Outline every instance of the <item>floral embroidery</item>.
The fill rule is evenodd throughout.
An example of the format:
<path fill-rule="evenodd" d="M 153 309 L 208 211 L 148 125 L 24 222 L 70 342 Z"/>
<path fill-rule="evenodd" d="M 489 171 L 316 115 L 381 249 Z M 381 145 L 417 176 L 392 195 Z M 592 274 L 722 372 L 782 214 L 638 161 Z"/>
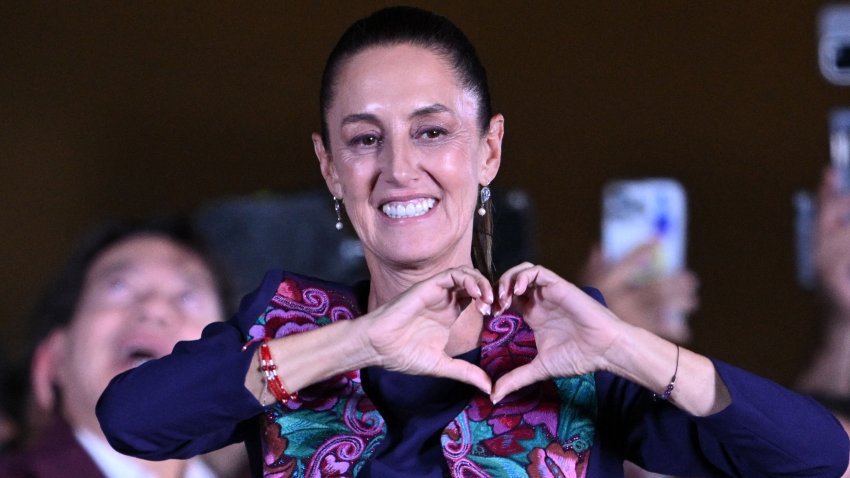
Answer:
<path fill-rule="evenodd" d="M 299 391 L 299 399 L 289 401 L 284 405 L 277 403 L 267 409 L 262 419 L 263 437 L 264 476 L 276 478 L 303 477 L 352 477 L 371 453 L 384 434 L 384 422 L 363 392 L 358 371 L 353 371 L 330 378 Z M 248 331 L 248 341 L 266 337 L 279 337 L 311 330 L 336 321 L 351 319 L 356 316 L 357 310 L 350 294 L 325 288 L 314 287 L 306 280 L 298 281 L 288 278 L 281 282 L 268 307 Z"/>
<path fill-rule="evenodd" d="M 552 380 L 531 385 L 511 394 L 498 404 L 492 404 L 484 394 L 477 394 L 463 412 L 444 432 L 442 439 L 444 453 L 454 476 L 495 476 L 584 477 L 593 437 L 596 408 L 595 385 L 592 374 L 573 378 Z M 537 355 L 533 333 L 519 316 L 508 313 L 487 319 L 482 337 L 481 367 L 495 380 L 508 371 L 530 362 Z"/>
<path fill-rule="evenodd" d="M 593 440 L 596 409 L 595 383 L 592 374 L 538 383 L 513 393 L 494 406 L 484 394 L 477 394 L 460 414 L 444 428 L 441 444 L 451 475 L 457 477 L 529 476 L 534 478 L 567 477 L 584 478 Z M 386 432 L 383 419 L 362 389 L 359 371 L 351 371 L 301 390 L 299 400 L 291 400 L 284 406 L 277 404 L 268 408 L 263 416 L 263 453 L 265 478 L 354 477 L 381 442 Z M 279 337 L 310 330 L 341 320 L 351 320 L 359 314 L 352 294 L 298 276 L 287 276 L 280 284 L 268 307 L 248 331 L 248 340 L 265 337 Z M 536 351 L 533 333 L 519 316 L 509 313 L 496 317 L 487 317 L 482 334 L 481 367 L 495 380 L 508 371 L 533 360 Z"/>
<path fill-rule="evenodd" d="M 527 469 L 529 478 L 576 478 L 584 476 L 587 462 L 572 449 L 565 450 L 557 443 L 552 443 L 544 449 L 536 448 L 530 452 L 530 464 Z"/>

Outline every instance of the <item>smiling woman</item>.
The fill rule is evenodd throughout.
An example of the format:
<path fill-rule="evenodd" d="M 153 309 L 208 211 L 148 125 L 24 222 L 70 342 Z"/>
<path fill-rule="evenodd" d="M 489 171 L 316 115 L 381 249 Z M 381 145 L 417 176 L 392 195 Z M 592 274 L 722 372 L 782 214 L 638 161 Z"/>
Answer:
<path fill-rule="evenodd" d="M 465 89 L 453 71 L 451 60 L 423 46 L 402 44 L 367 49 L 342 63 L 336 71 L 334 102 L 323 106 L 326 133 L 313 135 L 314 147 L 329 189 L 335 197 L 343 198 L 348 216 L 363 244 L 373 288 L 382 291 L 388 299 L 437 272 L 461 265 L 472 266 L 468 244 L 472 243 L 473 223 L 479 187 L 488 185 L 496 175 L 500 163 L 504 121 L 500 115 L 493 117 L 482 130 L 480 126 L 480 99 L 473 89 Z M 419 263 L 426 264 L 419 273 L 399 282 L 396 272 Z"/>
<path fill-rule="evenodd" d="M 604 307 L 598 291 L 579 289 L 544 267 L 519 263 L 496 280 L 491 280 L 489 187 L 500 167 L 505 119 L 491 112 L 486 75 L 468 39 L 447 19 L 419 9 L 393 6 L 358 21 L 345 32 L 327 61 L 321 89 L 322 130 L 313 135 L 313 145 L 329 192 L 344 208 L 364 247 L 371 281 L 353 288 L 273 270 L 230 322 L 209 325 L 200 341 L 179 345 L 173 353 L 121 375 L 110 384 L 97 406 L 100 423 L 113 446 L 125 453 L 152 459 L 185 457 L 245 440 L 256 476 L 533 476 L 622 476 L 624 458 L 656 471 L 686 475 L 775 476 L 839 475 L 847 466 L 848 439 L 833 417 L 811 400 L 737 368 L 684 349 L 645 330 L 627 324 Z"/>

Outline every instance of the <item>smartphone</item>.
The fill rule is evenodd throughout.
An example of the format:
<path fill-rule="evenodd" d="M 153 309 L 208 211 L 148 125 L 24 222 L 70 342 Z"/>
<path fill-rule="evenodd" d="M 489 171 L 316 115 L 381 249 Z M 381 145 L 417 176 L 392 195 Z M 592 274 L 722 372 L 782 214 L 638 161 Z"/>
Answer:
<path fill-rule="evenodd" d="M 635 280 L 640 280 L 670 274 L 685 268 L 687 209 L 685 190 L 679 182 L 670 178 L 646 178 L 644 179 L 618 180 L 607 183 L 603 190 L 602 246 L 603 257 L 609 262 L 614 262 L 623 258 L 639 246 L 654 240 L 660 242 L 656 253 Z"/>
<path fill-rule="evenodd" d="M 813 290 L 816 285 L 816 277 L 813 257 L 815 220 L 817 212 L 817 207 L 813 192 L 805 190 L 795 191 L 792 202 L 794 207 L 795 217 L 794 223 L 795 239 L 796 278 L 798 285 L 804 289 Z"/>
<path fill-rule="evenodd" d="M 819 12 L 818 19 L 818 56 L 819 66 L 822 74 L 830 83 L 840 86 L 850 86 L 850 4 L 837 2 L 824 5 Z"/>
<path fill-rule="evenodd" d="M 839 184 L 842 192 L 846 193 L 850 192 L 850 108 L 836 108 L 830 112 L 829 124 L 830 132 L 830 160 L 833 167 L 837 170 L 839 177 Z"/>
<path fill-rule="evenodd" d="M 815 289 L 817 280 L 814 264 L 814 232 L 817 213 L 817 205 L 814 192 L 801 190 L 794 193 L 793 202 L 795 216 L 794 220 L 795 244 L 796 276 L 797 282 L 802 288 L 811 290 Z M 845 194 L 850 193 L 850 108 L 837 108 L 830 111 L 829 122 L 830 162 L 838 177 L 838 186 L 841 192 Z"/>

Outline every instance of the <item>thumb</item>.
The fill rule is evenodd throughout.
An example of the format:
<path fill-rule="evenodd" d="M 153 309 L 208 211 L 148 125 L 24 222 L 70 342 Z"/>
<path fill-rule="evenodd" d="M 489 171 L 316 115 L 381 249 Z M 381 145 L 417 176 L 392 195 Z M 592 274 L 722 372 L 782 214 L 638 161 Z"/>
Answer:
<path fill-rule="evenodd" d="M 631 284 L 634 278 L 640 275 L 641 271 L 646 268 L 659 244 L 655 239 L 637 247 L 626 255 L 621 261 L 613 265 L 610 271 L 607 282 L 612 289 L 618 289 Z"/>
<path fill-rule="evenodd" d="M 488 375 L 479 367 L 463 360 L 449 358 L 440 366 L 441 375 L 450 378 L 469 384 L 479 389 L 485 394 L 489 395 L 492 390 L 492 383 Z"/>
<path fill-rule="evenodd" d="M 514 369 L 498 379 L 493 388 L 493 391 L 490 396 L 492 403 L 496 404 L 509 394 L 526 386 L 537 382 L 545 378 L 538 370 L 535 364 L 536 359 L 527 364 Z"/>

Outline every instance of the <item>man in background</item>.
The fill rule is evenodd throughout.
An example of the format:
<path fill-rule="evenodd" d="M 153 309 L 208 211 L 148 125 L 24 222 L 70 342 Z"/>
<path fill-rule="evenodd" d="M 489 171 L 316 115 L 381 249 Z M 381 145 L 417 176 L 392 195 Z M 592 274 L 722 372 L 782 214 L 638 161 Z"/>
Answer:
<path fill-rule="evenodd" d="M 28 446 L 0 458 L 0 476 L 6 477 L 195 478 L 221 477 L 201 459 L 148 462 L 116 453 L 106 442 L 95 416 L 95 404 L 110 380 L 119 373 L 169 353 L 178 341 L 196 339 L 207 324 L 224 319 L 229 302 L 223 282 L 188 224 L 177 219 L 157 222 L 111 224 L 101 228 L 81 242 L 56 280 L 47 290 L 36 309 L 32 323 L 39 329 L 31 360 L 32 405 L 40 418 L 29 426 L 36 430 Z"/>

